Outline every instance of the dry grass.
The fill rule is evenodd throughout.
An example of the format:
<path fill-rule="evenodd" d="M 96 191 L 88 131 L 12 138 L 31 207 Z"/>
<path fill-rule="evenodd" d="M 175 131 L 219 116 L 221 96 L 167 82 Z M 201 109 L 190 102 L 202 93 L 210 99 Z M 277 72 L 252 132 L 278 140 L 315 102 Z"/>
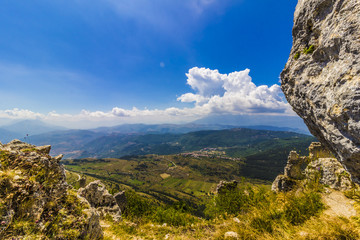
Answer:
<path fill-rule="evenodd" d="M 302 240 L 336 240 L 340 239 L 351 240 L 355 240 L 360 238 L 359 224 L 355 220 L 336 217 L 321 216 L 309 220 L 301 226 L 281 225 L 274 225 L 275 229 L 273 233 L 259 231 L 251 227 L 247 221 L 242 221 L 238 223 L 231 219 L 224 220 L 206 221 L 196 224 L 190 227 L 175 227 L 160 225 L 155 225 L 151 223 L 141 224 L 136 224 L 129 222 L 124 222 L 114 225 L 112 224 L 110 228 L 105 229 L 105 233 L 106 239 L 165 239 L 174 240 L 187 239 L 191 240 L 200 239 L 223 239 L 226 232 L 232 231 L 238 233 L 238 239 L 275 240 L 291 240 L 295 239 Z"/>
<path fill-rule="evenodd" d="M 297 192 L 267 196 L 267 203 L 258 205 L 244 213 L 235 215 L 229 215 L 225 214 L 214 219 L 207 220 L 201 219 L 197 222 L 190 225 L 175 227 L 168 224 L 155 223 L 151 221 L 134 223 L 125 219 L 123 222 L 116 224 L 108 222 L 109 227 L 105 228 L 106 239 L 165 239 L 174 240 L 187 239 L 191 240 L 200 239 L 225 239 L 225 233 L 230 231 L 238 233 L 238 239 L 271 240 L 291 240 L 295 239 L 300 240 L 333 240 L 338 239 L 351 240 L 360 239 L 360 222 L 358 217 L 347 218 L 334 215 L 330 216 L 324 213 L 324 208 L 318 205 L 317 198 L 310 195 L 318 193 L 310 192 L 305 191 L 301 193 Z M 290 211 L 300 211 L 303 216 L 307 214 L 305 218 L 292 218 L 285 214 L 295 214 Z M 307 206 L 306 203 L 313 204 L 313 208 Z M 294 219 L 299 221 L 294 223 Z M 319 199 L 321 203 L 321 196 Z M 301 211 L 308 211 L 307 213 Z"/>

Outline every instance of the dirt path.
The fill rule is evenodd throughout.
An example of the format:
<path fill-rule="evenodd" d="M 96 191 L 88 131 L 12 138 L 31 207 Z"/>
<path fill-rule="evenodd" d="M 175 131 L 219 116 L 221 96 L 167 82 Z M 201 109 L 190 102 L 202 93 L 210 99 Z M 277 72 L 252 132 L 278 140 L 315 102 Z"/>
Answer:
<path fill-rule="evenodd" d="M 71 171 L 71 173 L 76 174 L 78 178 L 77 182 L 78 180 L 79 182 L 81 178 L 80 174 L 79 174 L 75 172 Z M 65 172 L 69 172 L 69 171 L 65 169 Z"/>
<path fill-rule="evenodd" d="M 352 200 L 345 197 L 343 193 L 338 191 L 333 191 L 329 194 L 324 194 L 323 196 L 323 200 L 324 202 L 329 208 L 324 211 L 324 215 L 325 214 L 332 216 L 339 216 L 349 218 L 353 216 L 356 216 L 357 213 L 354 207 L 354 205 L 355 201 Z"/>
<path fill-rule="evenodd" d="M 81 179 L 81 177 L 78 173 L 74 173 L 77 174 L 78 178 L 77 182 L 78 181 L 82 180 Z"/>

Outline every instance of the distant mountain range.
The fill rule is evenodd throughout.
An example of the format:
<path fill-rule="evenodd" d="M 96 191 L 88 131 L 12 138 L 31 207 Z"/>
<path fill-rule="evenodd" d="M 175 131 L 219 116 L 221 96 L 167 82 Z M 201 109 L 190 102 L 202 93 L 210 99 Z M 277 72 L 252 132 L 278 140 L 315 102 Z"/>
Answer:
<path fill-rule="evenodd" d="M 8 129 L 0 128 L 0 138 L 2 143 L 6 143 L 14 139 L 23 139 L 24 135 L 21 135 L 17 133 L 10 131 L 6 130 Z"/>
<path fill-rule="evenodd" d="M 0 127 L 0 141 L 1 141 L 5 143 L 10 141 L 14 139 L 26 140 L 28 136 L 41 134 L 53 131 L 57 131 L 66 130 L 66 128 L 49 124 L 43 122 L 39 120 L 22 120 L 24 121 L 19 121 L 6 125 Z"/>
<path fill-rule="evenodd" d="M 127 155 L 160 154 L 164 155 L 198 150 L 209 147 L 232 147 L 240 145 L 245 146 L 250 149 L 248 145 L 257 144 L 263 140 L 276 142 L 279 139 L 291 139 L 297 141 L 300 139 L 306 139 L 306 144 L 310 143 L 307 139 L 315 140 L 313 137 L 297 133 L 282 131 L 256 130 L 257 129 L 234 128 L 236 129 L 214 130 L 206 130 L 183 133 L 157 133 L 135 132 L 133 128 L 131 133 L 105 133 L 101 131 L 85 130 L 77 130 L 57 131 L 39 135 L 29 136 L 28 140 L 31 144 L 40 145 L 44 145 L 48 144 L 52 145 L 52 155 L 63 154 L 68 158 L 73 158 L 94 157 L 98 158 L 111 157 L 120 157 Z M 231 152 L 236 152 L 233 148 Z"/>
<path fill-rule="evenodd" d="M 7 129 L 7 130 L 25 135 L 26 134 L 33 135 L 45 133 L 53 131 L 66 130 L 67 128 L 59 126 L 49 124 L 39 120 L 25 120 L 23 121 L 17 122 L 7 125 L 3 126 L 3 128 Z"/>
<path fill-rule="evenodd" d="M 297 116 L 290 116 L 268 115 L 213 115 L 197 120 L 191 123 L 198 124 L 216 124 L 220 123 L 224 125 L 240 126 L 248 128 L 257 129 L 281 131 L 289 131 L 307 134 L 311 135 L 310 134 L 308 129 L 301 118 Z"/>
<path fill-rule="evenodd" d="M 206 130 L 186 133 L 184 134 L 173 134 L 169 133 L 161 134 L 113 134 L 97 138 L 89 142 L 83 146 L 81 155 L 72 157 L 84 158 L 88 157 L 103 158 L 109 157 L 118 158 L 128 155 L 138 155 L 155 154 L 164 155 L 173 154 L 196 151 L 207 148 L 222 148 L 230 157 L 241 157 L 245 154 L 249 156 L 249 152 L 253 153 L 281 146 L 286 146 L 296 148 L 300 145 L 305 149 L 315 139 L 310 136 L 296 133 L 281 131 L 258 130 L 245 128 L 234 128 L 223 130 Z"/>
<path fill-rule="evenodd" d="M 52 145 L 52 155 L 65 153 L 67 157 L 91 156 L 95 154 L 92 149 L 99 146 L 104 145 L 104 150 L 109 144 L 113 146 L 115 142 L 128 140 L 129 143 L 135 138 L 139 139 L 144 135 L 159 135 L 160 138 L 166 136 L 164 139 L 176 135 L 208 130 L 225 130 L 235 128 L 244 128 L 256 130 L 264 130 L 290 132 L 303 133 L 308 134 L 301 119 L 297 117 L 259 116 L 254 117 L 244 116 L 234 116 L 230 115 L 226 116 L 215 116 L 206 118 L 187 124 L 127 124 L 110 127 L 102 127 L 86 130 L 70 129 L 45 123 L 39 120 L 27 120 L 17 122 L 0 127 L 0 140 L 3 144 L 16 138 L 36 145 Z M 277 126 L 273 125 L 263 125 L 260 123 L 277 123 Z M 98 156 L 104 156 L 104 154 L 99 152 Z M 125 151 L 124 154 L 131 153 L 131 151 Z M 278 126 L 279 123 L 284 124 L 284 126 Z M 217 124 L 222 121 L 225 124 Z M 177 152 L 170 149 L 169 152 Z M 124 153 L 119 152 L 117 156 Z M 248 124 L 250 120 L 252 125 Z M 148 150 L 144 152 L 150 153 Z M 155 139 L 153 136 L 150 138 Z"/>
<path fill-rule="evenodd" d="M 108 134 L 121 133 L 121 134 L 136 133 L 153 133 L 157 134 L 168 133 L 186 133 L 195 131 L 206 130 L 219 130 L 228 129 L 236 127 L 236 125 L 232 125 L 210 124 L 203 124 L 190 123 L 186 124 L 150 124 L 152 125 L 144 124 L 125 124 L 112 127 L 102 127 L 91 130 L 97 132 Z"/>

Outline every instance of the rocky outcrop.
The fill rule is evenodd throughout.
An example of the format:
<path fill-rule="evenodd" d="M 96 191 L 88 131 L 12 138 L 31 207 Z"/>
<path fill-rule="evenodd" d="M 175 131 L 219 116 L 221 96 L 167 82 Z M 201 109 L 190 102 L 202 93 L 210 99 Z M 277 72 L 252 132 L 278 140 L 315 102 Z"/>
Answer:
<path fill-rule="evenodd" d="M 322 184 L 333 189 L 343 191 L 351 189 L 354 185 L 351 179 L 350 175 L 331 153 L 318 142 L 314 142 L 309 147 L 309 156 L 301 156 L 294 151 L 291 151 L 289 155 L 287 164 L 284 170 L 284 175 L 278 175 L 272 185 L 272 191 L 277 192 L 286 192 L 291 190 L 295 187 L 297 183 L 304 179 L 307 181 L 317 181 Z"/>
<path fill-rule="evenodd" d="M 284 171 L 284 175 L 292 179 L 300 180 L 304 178 L 304 175 L 301 168 L 306 163 L 307 159 L 307 157 L 301 156 L 298 155 L 296 151 L 291 151 L 288 157 L 287 165 L 285 166 Z"/>
<path fill-rule="evenodd" d="M 121 221 L 121 211 L 116 200 L 113 195 L 109 193 L 104 184 L 99 180 L 98 180 L 88 184 L 85 188 L 79 188 L 78 192 L 80 196 L 85 198 L 93 208 L 94 208 L 99 212 L 101 217 L 105 217 L 108 213 L 112 217 L 115 222 Z"/>
<path fill-rule="evenodd" d="M 304 121 L 313 135 L 317 137 L 319 141 L 334 153 L 336 157 L 352 175 L 355 180 L 359 181 L 360 177 L 360 37 L 360 1 L 356 0 L 299 0 L 295 11 L 293 33 L 293 46 L 287 63 L 281 75 L 281 87 L 288 101 L 295 111 Z"/>
<path fill-rule="evenodd" d="M 126 192 L 124 191 L 123 191 L 116 193 L 114 196 L 114 197 L 122 213 L 123 211 L 124 213 L 127 203 Z"/>
<path fill-rule="evenodd" d="M 272 184 L 271 190 L 274 192 L 287 192 L 292 190 L 296 185 L 296 180 L 292 179 L 287 176 L 283 175 L 278 175 L 275 179 L 273 183 Z"/>
<path fill-rule="evenodd" d="M 353 186 L 350 175 L 335 158 L 320 158 L 310 162 L 310 163 L 305 170 L 305 174 L 307 179 L 314 179 L 318 178 L 319 182 L 320 183 L 333 189 L 343 191 L 350 190 Z"/>
<path fill-rule="evenodd" d="M 82 211 L 88 215 L 87 223 L 84 230 L 80 236 L 81 239 L 103 239 L 103 233 L 102 228 L 100 224 L 100 217 L 98 213 L 95 209 L 91 208 L 88 209 L 86 209 Z"/>
<path fill-rule="evenodd" d="M 307 160 L 307 157 L 301 156 L 298 155 L 296 151 L 291 151 L 288 157 L 288 160 L 286 165 L 284 169 L 284 175 L 278 175 L 274 181 L 272 185 L 272 191 L 277 192 L 284 191 L 282 192 L 290 191 L 296 184 L 296 180 L 300 180 L 304 178 L 305 176 L 302 169 Z"/>
<path fill-rule="evenodd" d="M 37 147 L 17 140 L 15 140 L 5 145 L 0 145 L 0 239 L 85 239 L 102 239 L 102 233 L 97 212 L 93 210 L 87 202 L 78 197 L 77 193 L 69 187 L 67 183 L 64 168 L 59 163 L 61 156 L 53 158 L 49 155 L 50 150 L 50 146 Z"/>
<path fill-rule="evenodd" d="M 312 142 L 309 147 L 309 154 L 307 162 L 308 161 L 312 161 L 321 158 L 334 158 L 334 155 L 326 148 L 319 142 Z"/>
<path fill-rule="evenodd" d="M 233 181 L 220 181 L 216 188 L 215 192 L 218 194 L 227 193 L 225 192 L 233 191 L 237 188 L 238 184 L 239 183 L 235 180 L 231 180 Z"/>

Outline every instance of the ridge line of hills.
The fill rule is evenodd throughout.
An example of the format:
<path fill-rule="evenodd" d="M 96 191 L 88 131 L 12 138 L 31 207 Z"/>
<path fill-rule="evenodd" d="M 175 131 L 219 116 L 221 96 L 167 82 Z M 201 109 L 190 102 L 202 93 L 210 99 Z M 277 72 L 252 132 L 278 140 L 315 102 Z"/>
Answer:
<path fill-rule="evenodd" d="M 76 130 L 57 132 L 53 132 L 35 136 L 29 136 L 28 141 L 32 144 L 40 145 L 49 144 L 53 146 L 52 151 L 52 155 L 64 154 L 66 158 L 109 158 L 107 157 L 117 158 L 129 155 L 136 155 L 157 154 L 162 155 L 175 154 L 194 151 L 198 151 L 204 148 L 222 148 L 229 155 L 235 157 L 243 156 L 244 153 L 264 151 L 271 149 L 283 148 L 291 144 L 295 147 L 306 142 L 307 145 L 315 139 L 311 136 L 297 133 L 282 131 L 259 130 L 244 128 L 231 128 L 233 129 L 213 130 L 206 130 L 184 133 L 115 133 L 105 134 L 88 130 Z"/>
<path fill-rule="evenodd" d="M 192 122 L 181 124 L 124 124 L 108 127 L 99 127 L 95 128 L 81 129 L 98 133 L 106 134 L 115 133 L 184 133 L 202 130 L 218 130 L 234 128 L 238 127 L 264 130 L 285 131 L 309 134 L 307 129 L 302 120 L 297 117 L 291 116 L 238 116 L 234 116 L 214 116 L 201 119 Z M 35 120 L 27 120 L 8 122 L 4 125 L 0 125 L 0 141 L 4 143 L 9 142 L 14 139 L 19 139 L 24 140 L 28 135 L 32 136 L 51 133 L 55 131 L 59 132 L 72 131 L 79 131 L 80 129 L 72 129 L 46 123 L 37 119 Z"/>
<path fill-rule="evenodd" d="M 218 148 L 230 157 L 247 157 L 264 153 L 269 151 L 269 156 L 273 156 L 276 151 L 291 150 L 290 146 L 299 149 L 306 149 L 309 142 L 314 140 L 313 137 L 299 133 L 294 133 L 295 129 L 260 125 L 241 127 L 230 125 L 190 123 L 188 124 L 127 124 L 110 127 L 103 127 L 85 130 L 75 129 L 66 129 L 44 123 L 38 120 L 29 120 L 10 125 L 4 130 L 0 128 L 0 141 L 4 143 L 17 138 L 29 143 L 37 145 L 52 145 L 52 155 L 64 154 L 66 158 L 119 158 L 129 155 L 138 155 L 157 154 L 161 155 L 176 154 L 187 152 L 198 151 L 205 148 Z M 16 136 L 9 134 L 10 130 L 18 127 L 24 131 L 21 136 L 19 132 Z M 34 132 L 41 132 L 41 134 L 33 134 L 25 128 L 30 128 Z M 27 132 L 31 134 L 24 134 Z"/>

